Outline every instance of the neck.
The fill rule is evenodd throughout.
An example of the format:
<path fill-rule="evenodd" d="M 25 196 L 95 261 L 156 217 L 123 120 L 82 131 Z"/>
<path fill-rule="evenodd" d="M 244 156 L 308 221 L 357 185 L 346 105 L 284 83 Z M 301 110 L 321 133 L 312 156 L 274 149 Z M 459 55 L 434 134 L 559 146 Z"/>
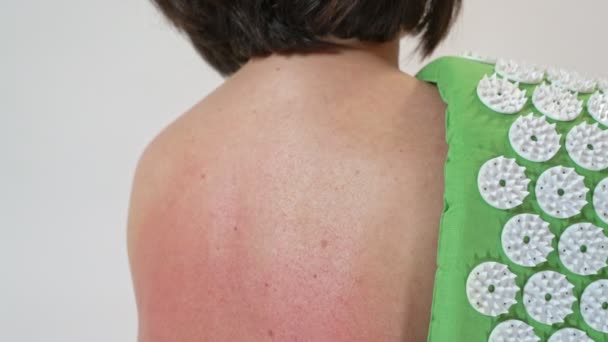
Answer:
<path fill-rule="evenodd" d="M 339 44 L 343 49 L 343 53 L 357 55 L 370 59 L 376 59 L 379 63 L 383 63 L 398 69 L 399 65 L 400 39 L 394 39 L 384 43 L 377 43 L 363 42 L 356 40 L 346 40 L 331 38 L 327 40 Z"/>
<path fill-rule="evenodd" d="M 395 39 L 385 43 L 372 43 L 349 40 L 330 39 L 330 41 L 339 45 L 335 48 L 318 52 L 286 54 L 272 54 L 266 57 L 256 57 L 249 60 L 241 69 L 237 74 L 247 70 L 258 70 L 270 67 L 277 69 L 289 68 L 317 70 L 321 68 L 338 70 L 351 69 L 365 71 L 379 70 L 392 71 L 399 71 L 399 39 Z"/>

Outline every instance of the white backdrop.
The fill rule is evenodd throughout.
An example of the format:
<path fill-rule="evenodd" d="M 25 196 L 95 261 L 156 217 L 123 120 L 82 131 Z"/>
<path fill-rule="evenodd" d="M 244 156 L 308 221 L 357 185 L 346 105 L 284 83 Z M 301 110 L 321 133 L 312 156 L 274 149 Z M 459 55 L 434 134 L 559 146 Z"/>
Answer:
<path fill-rule="evenodd" d="M 135 341 L 136 316 L 126 253 L 125 226 L 131 179 L 138 156 L 149 140 L 163 127 L 218 85 L 222 79 L 202 62 L 190 46 L 169 27 L 146 0 L 5 0 L 0 3 L 0 37 L 2 44 L 0 61 L 0 187 L 0 341 L 90 342 Z M 465 0 L 465 11 L 453 33 L 436 55 L 455 53 L 468 49 L 490 55 L 515 57 L 534 62 L 566 66 L 585 72 L 608 73 L 607 18 L 608 2 L 603 0 L 573 1 L 537 0 Z M 403 53 L 403 70 L 416 72 L 421 63 Z M 405 41 L 406 52 L 413 44 Z"/>

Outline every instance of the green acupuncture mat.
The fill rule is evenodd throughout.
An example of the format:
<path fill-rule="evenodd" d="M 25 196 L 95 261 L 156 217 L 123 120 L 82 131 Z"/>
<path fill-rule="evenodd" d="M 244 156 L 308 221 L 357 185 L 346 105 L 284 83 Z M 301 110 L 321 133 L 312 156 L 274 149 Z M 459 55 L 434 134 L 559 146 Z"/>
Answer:
<path fill-rule="evenodd" d="M 448 56 L 439 58 L 428 64 L 416 75 L 418 79 L 435 84 L 447 106 L 445 124 L 449 149 L 445 165 L 444 207 L 440 227 L 431 320 L 428 342 L 569 341 L 608 341 L 608 83 L 607 79 L 558 68 L 543 67 L 506 59 L 494 59 L 468 54 L 460 57 Z"/>

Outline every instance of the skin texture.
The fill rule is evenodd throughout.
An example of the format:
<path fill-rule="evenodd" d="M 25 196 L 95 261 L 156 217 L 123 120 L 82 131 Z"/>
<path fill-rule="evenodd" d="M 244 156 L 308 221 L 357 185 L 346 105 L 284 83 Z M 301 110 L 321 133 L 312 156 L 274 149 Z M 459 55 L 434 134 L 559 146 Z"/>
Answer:
<path fill-rule="evenodd" d="M 353 45 L 332 53 L 268 57 L 251 61 L 216 90 L 179 117 L 153 139 L 140 158 L 133 183 L 128 226 L 128 247 L 139 316 L 139 342 L 190 341 L 426 341 L 434 276 L 438 225 L 443 203 L 443 165 L 447 148 L 444 135 L 444 106 L 435 88 L 397 70 L 398 42 L 379 45 Z"/>

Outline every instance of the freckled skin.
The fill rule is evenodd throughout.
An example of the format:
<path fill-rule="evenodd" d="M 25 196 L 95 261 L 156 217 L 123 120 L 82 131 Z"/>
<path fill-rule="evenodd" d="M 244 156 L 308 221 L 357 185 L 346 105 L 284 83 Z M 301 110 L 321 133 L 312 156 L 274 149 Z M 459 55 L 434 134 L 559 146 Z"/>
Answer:
<path fill-rule="evenodd" d="M 139 317 L 139 342 L 250 341 L 426 341 L 435 263 L 437 230 L 442 207 L 444 144 L 443 104 L 434 88 L 378 63 L 361 61 L 362 56 L 346 57 L 338 63 L 328 56 L 300 64 L 297 59 L 270 58 L 265 64 L 253 65 L 231 79 L 160 133 L 142 155 L 134 182 L 129 215 L 129 253 Z"/>

